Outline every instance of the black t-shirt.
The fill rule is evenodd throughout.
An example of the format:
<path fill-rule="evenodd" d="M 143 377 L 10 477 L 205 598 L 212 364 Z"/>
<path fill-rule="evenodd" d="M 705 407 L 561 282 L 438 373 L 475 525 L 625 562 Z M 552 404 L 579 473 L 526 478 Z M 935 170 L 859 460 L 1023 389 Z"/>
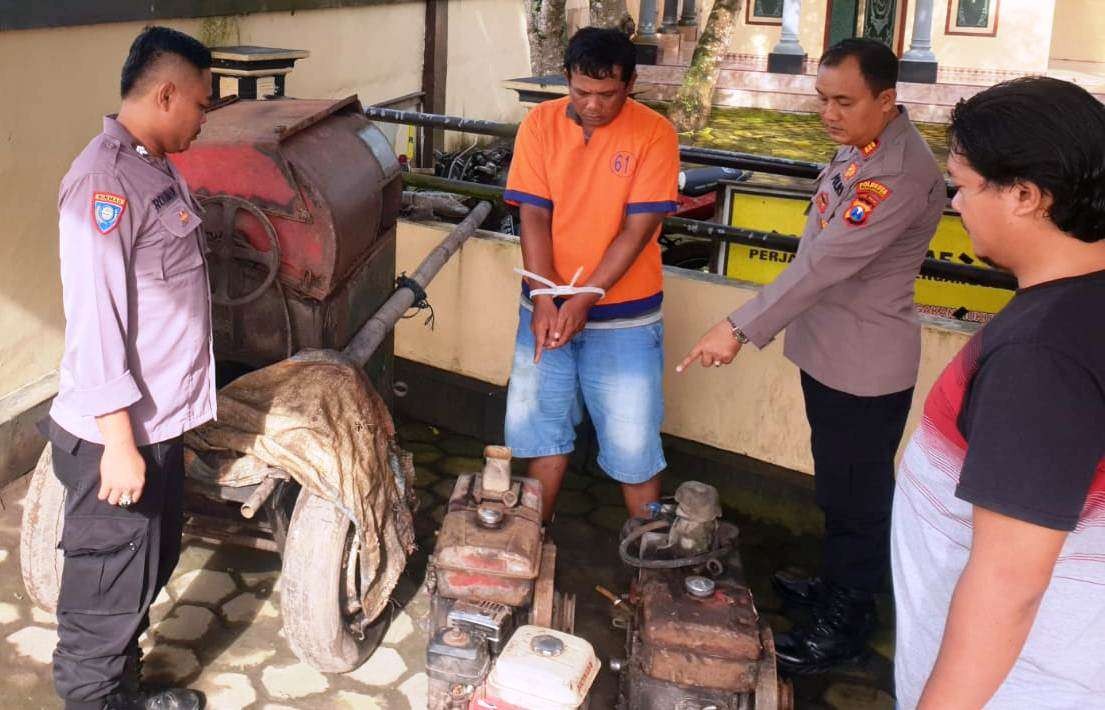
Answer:
<path fill-rule="evenodd" d="M 969 444 L 956 493 L 961 499 L 1000 514 L 1056 530 L 1074 530 L 1105 449 L 1105 271 L 1040 284 L 1021 291 L 975 338 L 977 361 L 958 420 L 958 428 Z"/>

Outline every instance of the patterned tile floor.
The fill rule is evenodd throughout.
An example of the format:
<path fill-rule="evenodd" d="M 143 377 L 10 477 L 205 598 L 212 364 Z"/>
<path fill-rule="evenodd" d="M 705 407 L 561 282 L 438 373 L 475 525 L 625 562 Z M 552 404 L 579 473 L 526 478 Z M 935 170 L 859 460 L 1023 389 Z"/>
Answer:
<path fill-rule="evenodd" d="M 345 675 L 323 675 L 299 662 L 288 648 L 280 631 L 280 559 L 274 554 L 186 539 L 183 557 L 172 581 L 153 608 L 153 626 L 142 641 L 147 653 L 147 675 L 153 680 L 183 682 L 206 692 L 209 707 L 217 710 L 298 708 L 308 710 L 343 708 L 419 710 L 425 707 L 424 629 L 429 604 L 421 588 L 426 562 L 455 475 L 479 468 L 483 443 L 417 424 L 401 427 L 404 445 L 415 454 L 421 503 L 416 519 L 420 550 L 411 561 L 397 591 L 393 622 L 381 646 L 361 668 Z M 629 578 L 617 560 L 616 537 L 623 520 L 619 488 L 591 470 L 571 471 L 550 533 L 560 548 L 557 584 L 577 595 L 577 633 L 590 639 L 602 660 L 623 656 L 622 633 L 611 626 L 607 602 L 593 591 L 596 583 L 623 592 Z M 0 625 L 0 708 L 60 708 L 53 691 L 48 667 L 57 632 L 53 617 L 29 603 L 19 570 L 19 528 L 27 476 L 0 491 Z M 881 600 L 882 624 L 866 662 L 825 675 L 795 680 L 799 709 L 871 710 L 893 707 L 889 693 L 893 642 L 888 599 Z M 742 526 L 742 552 L 759 608 L 777 629 L 787 624 L 767 581 L 769 573 L 782 564 L 816 565 L 817 539 L 791 533 L 782 526 L 746 518 L 737 499 L 725 515 Z M 616 707 L 617 677 L 604 668 L 595 686 L 591 708 L 599 710 Z M 671 471 L 665 481 L 673 489 L 681 472 Z"/>

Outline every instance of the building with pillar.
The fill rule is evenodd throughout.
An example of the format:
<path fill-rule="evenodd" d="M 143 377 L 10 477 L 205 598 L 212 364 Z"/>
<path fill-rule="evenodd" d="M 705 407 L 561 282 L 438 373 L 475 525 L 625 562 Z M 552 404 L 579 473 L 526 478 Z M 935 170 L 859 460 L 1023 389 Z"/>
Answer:
<path fill-rule="evenodd" d="M 869 36 L 887 43 L 902 60 L 901 79 L 906 82 L 969 85 L 986 85 L 1019 75 L 1048 73 L 1086 83 L 1105 82 L 1105 18 L 1101 0 L 744 0 L 732 36 L 725 66 L 743 70 L 802 75 L 815 73 L 817 59 L 825 48 L 845 37 Z M 701 27 L 709 14 L 713 0 L 629 0 L 628 5 L 639 26 L 659 33 L 689 6 Z"/>

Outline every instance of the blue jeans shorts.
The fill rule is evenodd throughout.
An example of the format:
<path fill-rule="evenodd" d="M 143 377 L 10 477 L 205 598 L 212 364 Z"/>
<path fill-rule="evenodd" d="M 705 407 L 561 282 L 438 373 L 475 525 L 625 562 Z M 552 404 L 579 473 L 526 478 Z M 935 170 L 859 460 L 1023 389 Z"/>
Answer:
<path fill-rule="evenodd" d="M 598 465 L 612 478 L 627 485 L 648 481 L 666 467 L 660 436 L 663 413 L 663 322 L 624 328 L 582 330 L 565 347 L 544 351 L 539 364 L 534 365 L 534 340 L 531 330 L 531 312 L 523 306 L 520 316 L 508 394 L 505 430 L 506 443 L 517 457 L 528 458 L 566 454 L 574 449 L 575 429 L 582 420 L 583 406 L 591 416 L 599 443 Z"/>

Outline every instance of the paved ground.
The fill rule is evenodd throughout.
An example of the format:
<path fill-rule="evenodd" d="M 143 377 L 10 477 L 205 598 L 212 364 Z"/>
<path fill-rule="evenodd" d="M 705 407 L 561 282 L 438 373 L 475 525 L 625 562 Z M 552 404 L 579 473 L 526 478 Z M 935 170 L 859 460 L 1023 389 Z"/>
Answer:
<path fill-rule="evenodd" d="M 281 636 L 278 556 L 226 545 L 220 547 L 187 538 L 182 560 L 171 583 L 153 608 L 153 626 L 142 642 L 147 652 L 147 676 L 154 680 L 186 683 L 206 691 L 210 709 L 346 708 L 424 709 L 424 620 L 429 606 L 420 588 L 427 556 L 455 475 L 479 468 L 482 443 L 415 424 L 402 427 L 405 446 L 416 455 L 421 504 L 416 523 L 420 546 L 397 592 L 392 626 L 379 650 L 360 669 L 345 675 L 323 675 L 297 661 Z M 578 595 L 577 632 L 591 640 L 602 660 L 624 656 L 623 633 L 611 627 L 608 605 L 594 590 L 596 583 L 623 592 L 629 579 L 616 558 L 616 534 L 624 520 L 618 487 L 586 470 L 570 473 L 551 534 L 560 547 L 558 578 L 560 587 Z M 19 573 L 19 526 L 28 477 L 0 491 L 0 664 L 0 708 L 57 708 L 48 668 L 56 636 L 54 618 L 29 603 Z M 888 600 L 883 599 L 883 622 L 870 658 L 861 665 L 824 676 L 797 679 L 798 708 L 852 710 L 891 708 L 889 657 L 893 646 Z M 816 564 L 817 540 L 792 534 L 780 526 L 748 519 L 740 513 L 739 501 L 725 516 L 741 525 L 743 554 L 758 605 L 777 629 L 789 624 L 778 612 L 778 603 L 765 580 L 781 563 Z M 614 708 L 617 678 L 605 668 L 596 684 L 592 709 Z M 673 482 L 694 472 L 672 472 L 667 481 Z"/>

